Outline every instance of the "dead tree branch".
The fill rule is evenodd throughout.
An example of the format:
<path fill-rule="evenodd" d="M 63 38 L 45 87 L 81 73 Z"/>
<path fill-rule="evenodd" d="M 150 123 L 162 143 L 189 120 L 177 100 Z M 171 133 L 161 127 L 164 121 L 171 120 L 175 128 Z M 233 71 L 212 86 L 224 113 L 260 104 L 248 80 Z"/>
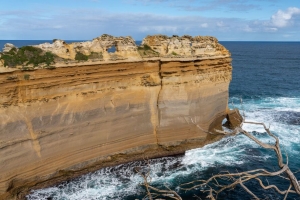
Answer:
<path fill-rule="evenodd" d="M 142 185 L 146 188 L 147 194 L 144 198 L 145 199 L 154 200 L 152 199 L 160 196 L 170 198 L 168 199 L 182 200 L 182 199 L 175 191 L 170 189 L 169 187 L 165 185 L 165 188 L 166 186 L 167 190 L 162 190 L 157 188 L 150 185 L 151 181 L 150 172 L 150 165 L 148 161 L 148 167 L 147 172 L 141 172 L 143 171 L 135 167 L 135 172 L 139 174 L 143 179 L 143 183 L 140 185 Z"/>
<path fill-rule="evenodd" d="M 200 188 L 201 191 L 208 191 L 204 189 L 209 186 L 210 190 L 210 193 L 208 197 L 211 199 L 217 199 L 219 193 L 227 189 L 232 189 L 239 185 L 248 193 L 255 199 L 260 199 L 243 184 L 248 181 L 253 180 L 257 180 L 262 188 L 266 190 L 270 189 L 274 189 L 280 194 L 285 195 L 285 200 L 289 193 L 295 193 L 300 195 L 300 188 L 298 180 L 288 166 L 288 156 L 287 156 L 287 163 L 284 164 L 281 150 L 278 137 L 271 133 L 270 129 L 264 123 L 244 121 L 245 117 L 244 117 L 240 124 L 234 130 L 230 131 L 218 130 L 213 130 L 218 134 L 222 134 L 228 136 L 243 134 L 265 149 L 270 149 L 274 151 L 277 155 L 278 165 L 280 170 L 274 172 L 270 172 L 266 170 L 262 169 L 253 170 L 239 173 L 229 173 L 217 174 L 206 180 L 198 180 L 180 185 L 183 190 L 190 190 Z M 251 134 L 242 128 L 243 123 L 263 126 L 264 130 L 266 131 L 267 135 L 275 139 L 275 145 L 267 144 L 261 141 Z M 267 177 L 274 176 L 280 177 L 284 179 L 288 179 L 291 184 L 287 190 L 282 191 L 275 185 L 271 185 L 265 186 L 259 177 Z M 231 184 L 225 185 L 220 185 L 216 179 L 224 179 L 232 182 Z M 191 119 L 191 122 L 197 126 L 200 130 L 204 131 L 204 130 Z M 280 175 L 285 173 L 286 177 Z M 214 133 L 205 131 L 207 133 L 212 134 Z M 213 186 L 216 189 L 212 189 Z"/>
<path fill-rule="evenodd" d="M 225 190 L 230 190 L 239 185 L 249 194 L 255 199 L 259 199 L 260 198 L 244 185 L 251 180 L 256 180 L 264 190 L 274 189 L 278 194 L 284 195 L 285 200 L 291 192 L 300 196 L 300 189 L 299 182 L 288 166 L 288 156 L 286 152 L 286 164 L 284 163 L 278 137 L 271 133 L 270 128 L 263 123 L 244 121 L 245 117 L 244 113 L 242 118 L 238 112 L 237 115 L 239 117 L 232 119 L 236 121 L 241 120 L 238 126 L 237 126 L 232 130 L 228 131 L 220 130 L 215 130 L 212 132 L 206 130 L 196 123 L 196 121 L 190 118 L 190 122 L 202 131 L 208 134 L 220 134 L 228 136 L 234 136 L 238 134 L 242 134 L 246 136 L 263 148 L 272 150 L 276 153 L 279 170 L 272 172 L 262 169 L 257 169 L 236 173 L 224 172 L 214 175 L 206 180 L 197 180 L 179 185 L 181 190 L 188 191 L 196 189 L 208 194 L 207 199 L 216 200 L 219 194 Z M 146 188 L 147 194 L 144 198 L 152 199 L 160 196 L 167 197 L 171 199 L 181 200 L 182 199 L 177 193 L 166 186 L 167 190 L 161 190 L 151 186 L 150 170 L 149 169 L 146 174 L 136 169 L 136 171 L 144 180 L 142 185 Z M 252 134 L 242 128 L 242 124 L 251 124 L 261 126 L 263 127 L 267 135 L 275 140 L 275 144 L 270 144 L 262 142 Z M 263 177 L 278 177 L 289 181 L 290 183 L 289 187 L 285 190 L 281 190 L 275 185 L 264 185 L 261 179 Z M 221 180 L 227 184 L 219 184 Z M 187 123 L 189 122 L 184 118 Z M 148 166 L 150 168 L 149 163 Z"/>

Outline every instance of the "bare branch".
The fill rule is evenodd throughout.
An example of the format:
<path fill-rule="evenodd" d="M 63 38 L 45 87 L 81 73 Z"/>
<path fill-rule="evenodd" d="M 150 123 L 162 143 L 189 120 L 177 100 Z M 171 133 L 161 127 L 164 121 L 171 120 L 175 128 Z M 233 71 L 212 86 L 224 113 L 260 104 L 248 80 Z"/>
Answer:
<path fill-rule="evenodd" d="M 206 197 L 212 200 L 216 200 L 221 192 L 225 190 L 231 190 L 239 185 L 249 194 L 255 199 L 260 199 L 244 184 L 251 180 L 257 180 L 260 186 L 265 190 L 274 189 L 278 194 L 285 195 L 284 199 L 286 199 L 289 193 L 292 193 L 300 195 L 300 188 L 299 183 L 294 174 L 298 172 L 293 173 L 288 166 L 289 161 L 287 153 L 285 150 L 286 158 L 286 164 L 284 164 L 282 154 L 280 147 L 279 140 L 270 130 L 270 126 L 268 127 L 263 123 L 245 121 L 245 114 L 243 111 L 243 119 L 233 117 L 236 116 L 241 116 L 236 109 L 236 115 L 227 115 L 228 119 L 232 119 L 236 122 L 240 122 L 240 124 L 230 131 L 218 130 L 214 130 L 214 133 L 206 130 L 196 123 L 191 117 L 189 121 L 185 118 L 184 118 L 187 123 L 191 123 L 193 124 L 202 131 L 209 134 L 220 134 L 228 136 L 234 136 L 238 134 L 243 134 L 263 148 L 272 150 L 276 153 L 279 169 L 279 170 L 271 172 L 264 169 L 257 169 L 241 172 L 231 173 L 227 171 L 212 176 L 206 180 L 197 180 L 186 183 L 180 185 L 180 189 L 187 191 L 197 189 L 209 195 Z M 142 185 L 146 187 L 147 195 L 145 196 L 152 200 L 152 199 L 160 196 L 167 197 L 172 199 L 181 200 L 181 197 L 176 192 L 165 185 L 168 190 L 161 190 L 150 185 L 151 182 L 150 171 L 146 173 L 137 172 L 143 177 L 144 181 Z M 264 143 L 252 134 L 242 128 L 243 123 L 263 126 L 266 134 L 275 140 L 275 144 Z M 261 180 L 262 177 L 279 177 L 290 182 L 290 185 L 288 189 L 283 191 L 279 189 L 276 185 L 270 185 L 267 179 L 268 184 L 266 187 Z M 223 180 L 221 185 L 218 179 Z M 148 160 L 148 166 L 150 170 L 150 165 Z M 222 184 L 225 180 L 226 184 Z"/>

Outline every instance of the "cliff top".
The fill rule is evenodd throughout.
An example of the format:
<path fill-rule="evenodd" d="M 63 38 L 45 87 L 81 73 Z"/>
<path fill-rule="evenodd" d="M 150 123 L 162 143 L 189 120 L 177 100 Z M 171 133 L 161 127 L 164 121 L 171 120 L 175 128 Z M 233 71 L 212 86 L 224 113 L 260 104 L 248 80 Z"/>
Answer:
<path fill-rule="evenodd" d="M 79 62 L 90 63 L 125 62 L 156 59 L 169 60 L 185 60 L 198 59 L 210 57 L 219 57 L 230 56 L 229 51 L 219 43 L 215 37 L 207 36 L 196 36 L 194 37 L 187 35 L 180 36 L 174 35 L 170 37 L 165 35 L 149 35 L 143 39 L 142 43 L 139 47 L 131 36 L 121 37 L 116 37 L 106 34 L 104 34 L 90 41 L 69 43 L 59 39 L 54 39 L 52 43 L 46 43 L 18 48 L 12 44 L 6 43 L 0 55 L 0 71 L 8 71 L 18 69 L 53 68 L 73 64 L 78 64 Z M 109 49 L 115 49 L 114 53 Z"/>

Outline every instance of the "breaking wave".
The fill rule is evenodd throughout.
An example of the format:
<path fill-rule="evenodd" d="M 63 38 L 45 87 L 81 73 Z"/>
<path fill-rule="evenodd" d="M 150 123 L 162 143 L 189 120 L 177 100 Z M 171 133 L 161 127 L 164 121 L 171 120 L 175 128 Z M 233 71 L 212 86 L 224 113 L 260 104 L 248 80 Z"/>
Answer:
<path fill-rule="evenodd" d="M 152 185 L 161 186 L 165 184 L 181 193 L 178 187 L 179 184 L 208 176 L 210 172 L 216 173 L 221 169 L 244 169 L 250 166 L 252 167 L 261 168 L 265 162 L 267 166 L 271 163 L 276 166 L 275 154 L 260 148 L 257 144 L 242 135 L 234 137 L 226 137 L 215 143 L 207 145 L 205 147 L 187 151 L 184 156 L 168 157 L 150 160 L 149 164 L 151 171 Z M 105 200 L 112 199 L 125 199 L 140 198 L 144 197 L 145 192 L 140 184 L 143 180 L 139 175 L 134 172 L 134 167 L 146 167 L 147 163 L 143 161 L 139 161 L 102 169 L 96 172 L 87 174 L 69 182 L 65 182 L 53 187 L 32 191 L 27 197 L 28 200 L 62 200 L 101 199 Z M 300 126 L 289 122 L 299 120 L 299 111 L 300 99 L 279 97 L 277 98 L 269 97 L 262 99 L 251 99 L 245 100 L 241 105 L 238 98 L 231 98 L 231 100 L 237 107 L 245 112 L 246 121 L 252 121 L 263 122 L 270 126 L 271 131 L 279 137 L 282 148 L 286 150 L 291 159 L 296 158 L 300 153 Z M 243 128 L 253 133 L 264 142 L 274 142 L 269 138 L 264 135 L 264 128 L 257 126 L 245 124 Z M 293 169 L 297 166 L 289 166 Z"/>

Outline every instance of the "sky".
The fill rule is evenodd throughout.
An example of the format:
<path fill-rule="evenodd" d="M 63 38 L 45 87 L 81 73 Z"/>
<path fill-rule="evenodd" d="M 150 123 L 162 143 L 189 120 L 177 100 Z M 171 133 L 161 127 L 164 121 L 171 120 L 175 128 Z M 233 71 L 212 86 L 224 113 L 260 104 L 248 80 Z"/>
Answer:
<path fill-rule="evenodd" d="M 50 40 L 54 39 L 73 40 L 90 40 L 104 34 L 109 34 L 115 36 L 131 36 L 136 40 L 142 40 L 145 36 L 154 34 L 177 35 L 208 35 L 217 37 L 221 41 L 300 41 L 300 0 L 25 0 L 2 0 L 0 10 L 0 40 Z"/>

